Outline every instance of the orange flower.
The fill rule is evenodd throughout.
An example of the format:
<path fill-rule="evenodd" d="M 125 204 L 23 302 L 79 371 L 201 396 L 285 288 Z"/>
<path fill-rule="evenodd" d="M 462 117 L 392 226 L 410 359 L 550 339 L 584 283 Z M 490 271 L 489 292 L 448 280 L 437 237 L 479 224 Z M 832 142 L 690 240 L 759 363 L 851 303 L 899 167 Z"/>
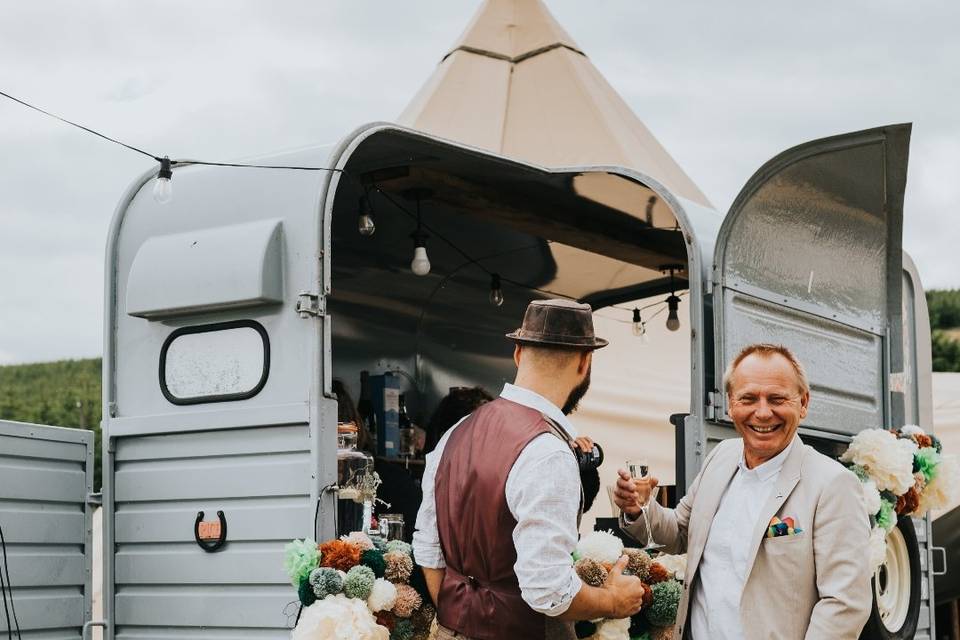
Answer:
<path fill-rule="evenodd" d="M 895 510 L 898 515 L 905 515 L 914 512 L 919 506 L 920 497 L 919 493 L 915 487 L 911 487 L 906 493 L 898 497 Z"/>
<path fill-rule="evenodd" d="M 362 551 L 360 547 L 342 540 L 332 540 L 319 545 L 321 556 L 320 566 L 334 568 L 345 572 L 358 565 Z"/>
<path fill-rule="evenodd" d="M 647 583 L 651 585 L 666 581 L 666 580 L 670 579 L 670 575 L 667 569 L 661 564 L 655 562 L 650 565 Z"/>
<path fill-rule="evenodd" d="M 641 609 L 648 607 L 653 601 L 653 591 L 650 585 L 646 583 L 641 583 L 644 589 L 644 594 L 642 597 Z"/>

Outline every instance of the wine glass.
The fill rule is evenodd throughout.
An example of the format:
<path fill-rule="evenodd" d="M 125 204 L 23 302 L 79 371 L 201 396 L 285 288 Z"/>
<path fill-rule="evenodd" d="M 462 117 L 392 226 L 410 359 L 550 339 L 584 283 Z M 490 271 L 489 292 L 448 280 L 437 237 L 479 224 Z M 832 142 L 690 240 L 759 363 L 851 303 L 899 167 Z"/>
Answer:
<path fill-rule="evenodd" d="M 632 478 L 639 479 L 647 478 L 649 475 L 649 465 L 647 459 L 638 459 L 640 460 L 627 461 L 627 468 Z M 653 538 L 646 508 L 643 508 L 642 514 L 647 532 L 647 542 L 644 548 L 646 550 L 654 550 L 662 548 L 664 545 L 656 543 Z M 656 498 L 659 487 L 649 495 L 647 504 Z"/>

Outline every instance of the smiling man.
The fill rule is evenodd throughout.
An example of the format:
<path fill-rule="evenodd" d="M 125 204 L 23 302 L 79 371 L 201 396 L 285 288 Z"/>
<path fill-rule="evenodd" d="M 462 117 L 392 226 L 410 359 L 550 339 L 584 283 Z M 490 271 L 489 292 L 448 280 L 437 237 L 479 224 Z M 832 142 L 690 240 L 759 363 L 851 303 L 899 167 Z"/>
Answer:
<path fill-rule="evenodd" d="M 796 432 L 807 411 L 811 396 L 804 369 L 790 350 L 780 345 L 756 344 L 745 347 L 730 364 L 724 377 L 730 416 L 740 437 L 720 442 L 705 460 L 703 468 L 676 509 L 667 509 L 648 499 L 657 479 L 636 480 L 620 469 L 616 495 L 623 530 L 637 540 L 646 540 L 647 532 L 641 513 L 645 510 L 653 538 L 671 551 L 688 553 L 685 589 L 679 609 L 674 637 L 697 640 L 764 639 L 856 639 L 870 614 L 871 596 L 867 549 L 870 527 L 862 502 L 858 478 L 838 463 L 802 443 Z"/>

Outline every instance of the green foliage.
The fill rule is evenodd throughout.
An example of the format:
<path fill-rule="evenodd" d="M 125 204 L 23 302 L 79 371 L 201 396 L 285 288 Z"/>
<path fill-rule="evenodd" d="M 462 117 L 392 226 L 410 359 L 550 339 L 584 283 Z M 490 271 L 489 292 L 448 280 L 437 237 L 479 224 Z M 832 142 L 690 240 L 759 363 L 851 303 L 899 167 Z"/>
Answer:
<path fill-rule="evenodd" d="M 960 372 L 960 340 L 956 339 L 960 325 L 960 290 L 931 290 L 926 293 L 932 333 L 933 372 Z M 953 330 L 953 335 L 947 332 Z"/>
<path fill-rule="evenodd" d="M 932 330 L 960 328 L 960 289 L 953 290 L 931 290 L 926 292 L 930 321 Z"/>
<path fill-rule="evenodd" d="M 63 427 L 82 428 L 95 431 L 95 490 L 99 490 L 102 485 L 101 474 L 101 359 L 68 360 L 45 363 L 0 366 L 0 419 Z"/>

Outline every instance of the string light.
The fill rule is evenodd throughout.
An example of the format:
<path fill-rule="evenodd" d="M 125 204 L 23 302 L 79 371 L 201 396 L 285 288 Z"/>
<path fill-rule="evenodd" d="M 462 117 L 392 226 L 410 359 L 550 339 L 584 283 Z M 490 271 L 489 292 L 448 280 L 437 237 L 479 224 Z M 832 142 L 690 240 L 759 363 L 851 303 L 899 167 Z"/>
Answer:
<path fill-rule="evenodd" d="M 164 156 L 160 161 L 160 168 L 155 181 L 153 189 L 153 197 L 159 203 L 164 204 L 169 202 L 172 198 L 172 171 L 170 157 Z"/>
<path fill-rule="evenodd" d="M 372 210 L 366 196 L 361 196 L 359 200 L 358 230 L 361 235 L 367 237 L 372 236 L 375 232 L 376 228 Z"/>
<path fill-rule="evenodd" d="M 632 329 L 633 335 L 640 338 L 643 343 L 648 343 L 648 338 L 645 326 L 645 322 L 642 320 L 640 310 L 638 307 L 633 309 Z"/>
<path fill-rule="evenodd" d="M 495 306 L 498 307 L 502 306 L 504 301 L 504 297 L 501 284 L 501 279 L 499 273 L 493 273 L 491 276 L 491 281 L 489 299 L 490 303 Z"/>
<path fill-rule="evenodd" d="M 680 327 L 680 321 L 678 317 L 678 307 L 680 298 L 672 293 L 666 300 L 669 311 L 666 326 L 669 331 L 677 331 Z"/>

